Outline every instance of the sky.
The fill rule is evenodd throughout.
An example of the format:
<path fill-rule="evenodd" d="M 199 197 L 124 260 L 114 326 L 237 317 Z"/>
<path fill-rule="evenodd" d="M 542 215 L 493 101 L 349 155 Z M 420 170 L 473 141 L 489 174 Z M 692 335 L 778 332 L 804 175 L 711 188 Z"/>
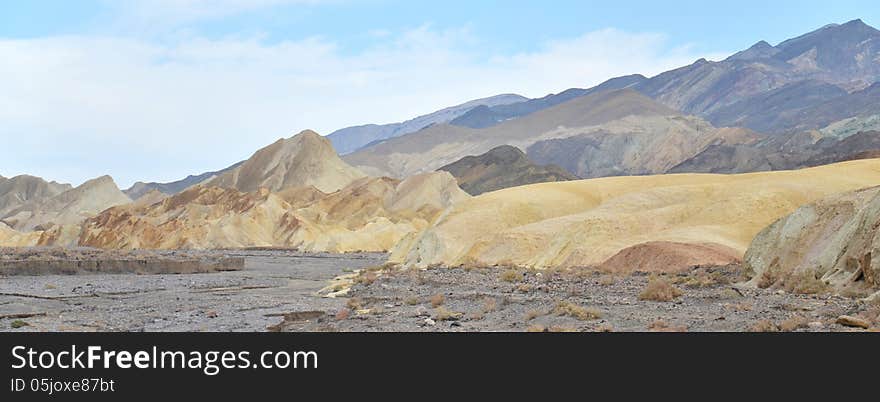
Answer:
<path fill-rule="evenodd" d="M 352 125 L 401 121 L 473 99 L 505 93 L 537 97 L 575 87 L 589 87 L 615 76 L 638 73 L 649 76 L 705 58 L 717 61 L 762 39 L 774 44 L 825 25 L 860 18 L 871 26 L 880 26 L 880 8 L 872 1 L 758 1 L 716 2 L 694 1 L 555 1 L 239 0 L 0 0 L 0 175 L 29 174 L 76 185 L 107 173 L 124 189 L 136 181 L 174 181 L 191 174 L 220 169 L 250 156 L 257 149 L 308 128 L 324 134 Z"/>

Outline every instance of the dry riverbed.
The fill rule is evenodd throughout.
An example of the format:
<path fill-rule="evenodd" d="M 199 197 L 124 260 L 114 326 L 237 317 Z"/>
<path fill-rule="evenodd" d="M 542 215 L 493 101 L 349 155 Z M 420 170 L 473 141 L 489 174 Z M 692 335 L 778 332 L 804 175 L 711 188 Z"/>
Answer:
<path fill-rule="evenodd" d="M 57 274 L 0 276 L 0 330 L 5 331 L 752 331 L 765 330 L 802 331 L 852 331 L 865 329 L 837 323 L 840 316 L 851 316 L 856 324 L 877 327 L 879 307 L 855 299 L 824 295 L 797 295 L 770 289 L 749 289 L 735 284 L 742 279 L 739 266 L 700 268 L 690 273 L 657 279 L 643 274 L 619 276 L 589 271 L 532 271 L 526 270 L 441 268 L 407 271 L 380 269 L 385 254 L 308 254 L 275 250 L 254 251 L 213 251 L 212 257 L 244 259 L 241 270 L 193 274 L 88 273 L 79 275 Z M 336 297 L 323 297 L 329 292 L 346 288 L 331 279 L 342 276 L 354 277 L 356 284 Z"/>

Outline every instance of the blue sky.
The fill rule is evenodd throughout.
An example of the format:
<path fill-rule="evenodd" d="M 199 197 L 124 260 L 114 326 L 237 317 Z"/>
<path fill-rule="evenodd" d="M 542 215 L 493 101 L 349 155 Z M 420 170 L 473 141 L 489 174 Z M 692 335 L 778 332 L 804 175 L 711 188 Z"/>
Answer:
<path fill-rule="evenodd" d="M 510 92 L 535 97 L 573 87 L 588 87 L 613 76 L 634 73 L 650 75 L 704 58 L 718 59 L 763 39 L 774 44 L 829 23 L 861 18 L 870 25 L 880 25 L 880 9 L 874 2 L 692 1 L 640 2 L 530 1 L 255 0 L 157 0 L 0 1 L 0 137 L 7 146 L 0 150 L 0 175 L 27 173 L 76 184 L 98 175 L 111 174 L 123 188 L 136 180 L 170 180 L 225 166 L 250 155 L 255 149 L 309 127 L 325 134 L 348 125 L 397 121 L 475 98 Z"/>

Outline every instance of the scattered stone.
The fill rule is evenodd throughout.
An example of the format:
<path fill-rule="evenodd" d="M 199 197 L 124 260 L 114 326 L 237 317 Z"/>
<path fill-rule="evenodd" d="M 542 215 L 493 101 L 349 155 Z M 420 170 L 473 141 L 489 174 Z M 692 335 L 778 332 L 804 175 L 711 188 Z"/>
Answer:
<path fill-rule="evenodd" d="M 429 318 L 426 318 L 424 321 L 426 325 L 430 326 L 434 326 L 436 323 L 433 319 Z"/>

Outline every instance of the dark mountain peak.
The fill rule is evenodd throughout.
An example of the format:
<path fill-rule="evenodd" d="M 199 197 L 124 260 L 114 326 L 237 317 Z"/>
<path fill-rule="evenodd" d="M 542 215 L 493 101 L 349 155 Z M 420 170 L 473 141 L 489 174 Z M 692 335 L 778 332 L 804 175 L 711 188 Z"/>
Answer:
<path fill-rule="evenodd" d="M 764 59 L 772 57 L 780 51 L 764 40 L 761 40 L 745 50 L 736 53 L 728 58 L 729 61 L 736 60 L 749 60 Z"/>

